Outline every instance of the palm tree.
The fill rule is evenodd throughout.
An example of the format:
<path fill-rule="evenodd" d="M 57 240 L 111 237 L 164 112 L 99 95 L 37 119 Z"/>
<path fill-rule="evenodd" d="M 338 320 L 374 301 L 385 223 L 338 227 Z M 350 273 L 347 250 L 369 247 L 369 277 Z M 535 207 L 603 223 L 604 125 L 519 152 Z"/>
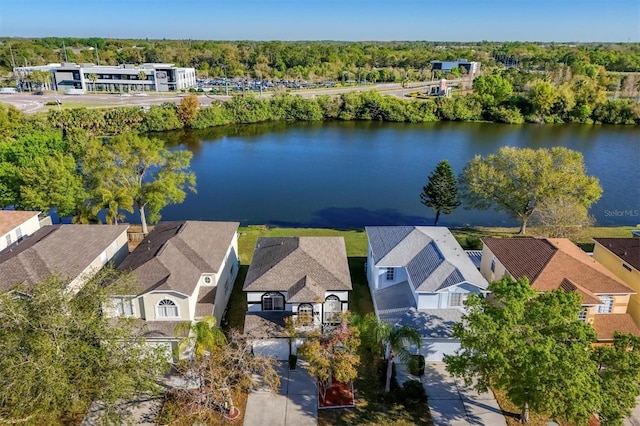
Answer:
<path fill-rule="evenodd" d="M 368 346 L 375 352 L 380 353 L 383 348 L 387 362 L 387 374 L 385 388 L 385 392 L 390 392 L 390 387 L 393 361 L 395 357 L 406 363 L 410 361 L 412 355 L 407 346 L 412 344 L 418 346 L 420 345 L 421 338 L 417 329 L 409 326 L 394 327 L 390 324 L 381 320 L 373 313 L 369 313 L 361 320 L 357 321 L 357 325 L 360 329 L 363 343 Z"/>
<path fill-rule="evenodd" d="M 99 199 L 100 206 L 106 210 L 106 218 L 105 222 L 108 224 L 118 224 L 118 221 L 124 219 L 125 216 L 118 210 L 123 209 L 133 214 L 133 197 L 122 189 L 116 189 L 114 193 L 108 189 L 101 189 L 99 194 L 100 200 Z"/>
<path fill-rule="evenodd" d="M 176 350 L 176 358 L 185 351 L 192 348 L 196 361 L 201 361 L 208 353 L 225 344 L 226 344 L 226 338 L 220 327 L 217 325 L 217 321 L 215 317 L 208 315 L 199 321 L 194 323 L 185 322 L 178 324 L 175 329 L 175 333 L 176 337 L 186 335 L 178 343 Z"/>
<path fill-rule="evenodd" d="M 94 93 L 96 90 L 96 87 L 97 75 L 94 73 L 92 73 L 88 75 L 88 78 L 92 83 Z"/>

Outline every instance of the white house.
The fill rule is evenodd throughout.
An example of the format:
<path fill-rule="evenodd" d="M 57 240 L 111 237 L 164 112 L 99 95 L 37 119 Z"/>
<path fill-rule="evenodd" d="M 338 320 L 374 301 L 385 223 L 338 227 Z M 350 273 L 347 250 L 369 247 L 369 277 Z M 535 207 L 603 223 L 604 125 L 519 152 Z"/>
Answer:
<path fill-rule="evenodd" d="M 128 254 L 127 235 L 128 225 L 56 225 L 42 227 L 29 236 L 0 252 L 0 291 L 10 291 L 21 284 L 27 291 L 33 284 L 43 281 L 53 274 L 69 282 L 68 288 L 75 293 L 108 262 L 116 265 Z"/>
<path fill-rule="evenodd" d="M 422 338 L 421 352 L 427 361 L 441 361 L 444 354 L 453 354 L 460 346 L 458 341 L 452 337 L 452 325 L 460 321 L 464 312 L 464 302 L 470 294 L 486 294 L 487 282 L 447 228 L 422 226 L 366 227 L 368 239 L 367 277 L 376 313 L 381 319 L 395 325 L 412 325 L 420 331 Z"/>
<path fill-rule="evenodd" d="M 38 216 L 40 212 L 38 211 L 22 211 L 0 210 L 0 252 L 12 244 L 23 239 L 24 237 L 32 234 L 40 228 L 40 224 Z"/>
<path fill-rule="evenodd" d="M 256 353 L 287 360 L 289 353 L 289 343 L 284 328 L 284 318 L 291 316 L 297 325 L 303 327 L 318 327 L 339 322 L 340 314 L 348 310 L 348 295 L 352 287 L 344 240 L 342 237 L 284 237 L 280 238 L 260 238 L 257 242 L 250 267 L 243 288 L 247 297 L 248 311 L 245 318 L 244 333 L 253 340 L 253 348 Z M 295 352 L 296 345 L 291 349 Z"/>
<path fill-rule="evenodd" d="M 170 354 L 179 339 L 175 337 L 174 329 L 180 322 L 194 322 L 207 315 L 213 315 L 220 325 L 225 312 L 238 270 L 238 242 L 237 230 L 239 223 L 233 222 L 177 221 L 159 223 L 120 265 L 117 270 L 132 272 L 140 288 L 131 289 L 129 294 L 113 293 L 113 306 L 106 309 L 107 315 L 139 318 L 147 330 L 146 338 L 152 344 L 164 346 Z"/>

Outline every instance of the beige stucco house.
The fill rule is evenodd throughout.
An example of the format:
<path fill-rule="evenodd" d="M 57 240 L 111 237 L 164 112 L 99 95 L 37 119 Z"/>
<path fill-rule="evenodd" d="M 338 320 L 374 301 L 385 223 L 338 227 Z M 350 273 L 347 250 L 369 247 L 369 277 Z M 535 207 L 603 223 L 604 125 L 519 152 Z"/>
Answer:
<path fill-rule="evenodd" d="M 515 279 L 526 277 L 534 289 L 541 292 L 562 289 L 566 291 L 575 291 L 582 296 L 582 308 L 578 319 L 591 323 L 596 331 L 598 344 L 612 342 L 614 332 L 629 333 L 640 336 L 640 330 L 627 311 L 630 299 L 636 292 L 623 281 L 566 238 L 527 238 L 486 238 L 482 240 L 484 244 L 480 272 L 489 281 L 495 281 L 508 274 Z"/>
<path fill-rule="evenodd" d="M 74 292 L 80 290 L 83 284 L 105 265 L 109 263 L 116 265 L 128 254 L 127 235 L 128 225 L 57 225 L 42 227 L 29 236 L 0 252 L 0 291 L 10 291 L 21 285 L 25 291 L 34 284 L 45 280 L 52 275 L 56 275 L 69 282 L 68 288 Z"/>
<path fill-rule="evenodd" d="M 593 254 L 593 258 L 605 267 L 628 285 L 636 293 L 631 295 L 628 305 L 627 311 L 632 317 L 636 324 L 640 326 L 640 238 L 595 238 L 595 244 Z"/>
<path fill-rule="evenodd" d="M 177 221 L 159 223 L 120 265 L 117 270 L 132 272 L 138 287 L 131 290 L 129 294 L 113 294 L 113 306 L 104 308 L 108 316 L 125 316 L 138 318 L 147 330 L 147 339 L 150 343 L 166 347 L 168 351 L 173 351 L 178 340 L 173 331 L 180 322 L 194 322 L 208 315 L 214 316 L 220 325 L 223 318 L 238 270 L 238 243 L 237 229 L 240 223 L 234 222 Z"/>
<path fill-rule="evenodd" d="M 284 329 L 285 318 L 291 317 L 299 328 L 315 328 L 338 323 L 342 313 L 348 310 L 348 297 L 352 287 L 344 240 L 342 237 L 264 237 L 258 239 L 243 288 L 247 298 L 248 309 L 245 319 L 244 331 L 246 336 L 252 339 L 254 352 L 280 359 L 287 359 L 289 355 L 289 341 Z M 291 349 L 295 354 L 296 344 Z"/>
<path fill-rule="evenodd" d="M 0 251 L 13 244 L 32 234 L 40 228 L 39 211 L 22 211 L 0 210 Z"/>

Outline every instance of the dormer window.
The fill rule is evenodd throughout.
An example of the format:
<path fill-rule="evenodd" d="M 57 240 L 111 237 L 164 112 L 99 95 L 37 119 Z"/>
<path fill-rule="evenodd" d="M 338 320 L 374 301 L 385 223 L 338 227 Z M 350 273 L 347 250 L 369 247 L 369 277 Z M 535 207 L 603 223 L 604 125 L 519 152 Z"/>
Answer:
<path fill-rule="evenodd" d="M 163 318 L 169 318 L 174 317 L 172 318 L 178 317 L 178 308 L 175 302 L 171 300 L 167 299 L 162 299 L 157 306 L 157 316 Z"/>
<path fill-rule="evenodd" d="M 598 305 L 598 313 L 603 313 L 605 314 L 612 313 L 614 301 L 612 297 L 610 296 L 600 296 L 601 305 Z"/>

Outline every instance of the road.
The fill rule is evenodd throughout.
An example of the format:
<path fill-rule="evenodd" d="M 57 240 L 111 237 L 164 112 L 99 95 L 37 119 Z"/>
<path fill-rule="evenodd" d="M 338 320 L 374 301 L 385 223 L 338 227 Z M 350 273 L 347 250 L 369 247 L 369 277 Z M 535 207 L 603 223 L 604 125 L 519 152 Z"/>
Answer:
<path fill-rule="evenodd" d="M 92 93 L 91 92 L 81 95 L 70 95 L 54 93 L 46 93 L 42 95 L 36 95 L 28 93 L 4 94 L 0 95 L 0 102 L 14 105 L 20 110 L 26 113 L 34 113 L 47 109 L 46 103 L 60 100 L 64 108 L 77 107 L 97 108 L 131 106 L 138 106 L 142 107 L 161 104 L 165 102 L 179 103 L 184 95 L 180 96 L 171 94 L 149 94 L 145 96 Z M 436 80 L 431 82 L 417 82 L 411 83 L 404 89 L 400 83 L 386 83 L 371 85 L 315 89 L 289 90 L 292 95 L 299 95 L 306 98 L 322 95 L 334 95 L 351 92 L 369 91 L 374 90 L 384 94 L 401 97 L 410 92 L 423 90 L 430 86 L 438 84 Z M 204 94 L 197 94 L 201 105 L 209 106 L 213 100 L 228 101 L 232 96 Z M 265 92 L 261 95 L 252 92 L 253 94 L 266 98 L 273 96 L 273 92 Z M 460 80 L 450 80 L 450 84 L 462 82 Z"/>

